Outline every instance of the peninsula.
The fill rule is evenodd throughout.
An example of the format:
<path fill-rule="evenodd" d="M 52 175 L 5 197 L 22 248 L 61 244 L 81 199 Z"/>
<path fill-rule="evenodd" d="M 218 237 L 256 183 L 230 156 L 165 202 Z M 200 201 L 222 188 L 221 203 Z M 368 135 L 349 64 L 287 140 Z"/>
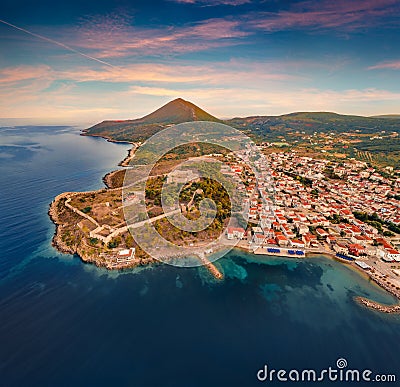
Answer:
<path fill-rule="evenodd" d="M 263 153 L 268 161 L 268 168 L 275 181 L 275 210 L 272 218 L 264 208 L 264 175 L 253 176 L 242 161 L 207 144 L 197 144 L 170 153 L 156 165 L 146 186 L 146 207 L 151 221 L 163 236 L 179 243 L 200 246 L 206 240 L 220 236 L 227 223 L 231 208 L 225 192 L 212 181 L 200 178 L 187 184 L 181 192 L 181 208 L 185 216 L 195 218 L 200 210 L 196 204 L 203 198 L 212 197 L 221 204 L 215 222 L 202 232 L 190 233 L 177 230 L 166 221 L 160 202 L 161 189 L 164 180 L 173 167 L 188 158 L 201 158 L 210 168 L 216 160 L 225 166 L 217 173 L 235 176 L 246 184 L 245 200 L 249 218 L 249 224 L 226 229 L 223 238 L 227 246 L 235 240 L 239 247 L 254 253 L 301 258 L 314 254 L 328 255 L 365 273 L 374 282 L 400 299 L 400 172 L 397 168 L 400 155 L 400 118 L 342 116 L 331 113 L 294 113 L 285 116 L 237 118 L 224 122 L 243 131 L 255 140 L 259 151 Z M 63 252 L 79 255 L 83 261 L 112 269 L 121 269 L 156 262 L 137 246 L 129 232 L 123 216 L 122 187 L 126 168 L 143 141 L 156 132 L 174 124 L 193 121 L 221 121 L 189 102 L 177 99 L 141 119 L 125 121 L 105 121 L 83 131 L 82 135 L 103 137 L 111 141 L 126 141 L 134 144 L 126 159 L 119 164 L 124 168 L 107 174 L 104 178 L 106 188 L 96 191 L 62 193 L 55 198 L 50 207 L 49 214 L 57 227 L 53 240 L 54 246 Z M 386 312 L 397 312 L 400 307 L 386 307 L 364 299 L 358 300 L 365 305 Z M 223 278 L 216 266 L 209 263 L 204 254 L 204 264 L 216 278 Z M 389 142 L 391 151 L 387 153 Z"/>

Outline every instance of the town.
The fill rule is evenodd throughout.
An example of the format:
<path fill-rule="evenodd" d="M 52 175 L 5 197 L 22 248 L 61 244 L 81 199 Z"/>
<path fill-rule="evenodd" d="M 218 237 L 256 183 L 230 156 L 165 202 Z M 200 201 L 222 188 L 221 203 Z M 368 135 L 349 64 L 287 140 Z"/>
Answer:
<path fill-rule="evenodd" d="M 240 221 L 235 203 L 231 203 L 231 216 L 238 220 L 230 223 L 222 236 L 206 251 L 201 250 L 204 243 L 199 234 L 190 233 L 179 242 L 192 246 L 200 252 L 203 260 L 211 259 L 212 254 L 223 245 L 235 246 L 257 254 L 301 258 L 314 254 L 327 255 L 362 270 L 379 285 L 400 298 L 400 180 L 398 172 L 391 169 L 378 170 L 365 161 L 348 158 L 335 160 L 307 156 L 297 150 L 279 151 L 270 143 L 255 144 L 250 142 L 240 152 L 216 153 L 190 158 L 194 163 L 187 171 L 167 173 L 166 182 L 180 180 L 201 181 L 200 170 L 195 166 L 218 163 L 221 173 L 235 183 L 239 200 L 243 205 L 245 221 Z M 121 186 L 85 193 L 65 193 L 57 199 L 65 219 L 58 243 L 68 251 L 75 245 L 79 248 L 78 252 L 86 260 L 111 269 L 121 269 L 154 262 L 152 258 L 143 253 L 130 234 L 121 207 L 137 202 L 137 198 L 134 193 L 127 195 L 123 202 Z M 148 220 L 128 225 L 135 228 L 148 223 L 158 224 L 169 214 L 164 214 L 160 205 L 150 200 L 151 215 Z M 165 177 L 165 173 L 157 177 L 149 177 L 154 183 L 159 179 L 155 195 L 161 195 L 159 184 Z M 202 191 L 197 189 L 190 195 L 192 201 Z M 168 223 L 163 222 L 163 227 L 169 232 Z M 214 276 L 215 266 L 209 265 Z M 222 224 L 228 225 L 228 218 Z M 209 234 L 204 234 L 207 241 Z"/>
<path fill-rule="evenodd" d="M 249 224 L 247 228 L 231 227 L 226 230 L 226 239 L 231 240 L 240 240 L 238 246 L 249 250 L 256 254 L 300 257 L 317 253 L 331 255 L 344 262 L 354 265 L 366 271 L 373 280 L 395 295 L 400 297 L 400 212 L 400 178 L 394 174 L 381 173 L 364 162 L 353 159 L 338 161 L 307 157 L 293 151 L 269 153 L 256 163 L 259 173 L 248 176 L 245 199 Z M 242 176 L 251 153 L 261 151 L 259 146 L 258 149 L 248 150 L 241 160 L 237 160 L 226 173 Z"/>

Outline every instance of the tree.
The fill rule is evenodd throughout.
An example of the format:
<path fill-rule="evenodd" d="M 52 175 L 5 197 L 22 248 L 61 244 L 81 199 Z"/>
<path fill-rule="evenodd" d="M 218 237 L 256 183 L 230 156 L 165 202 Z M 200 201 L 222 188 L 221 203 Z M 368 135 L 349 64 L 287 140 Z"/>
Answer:
<path fill-rule="evenodd" d="M 121 238 L 120 237 L 116 237 L 114 238 L 109 242 L 107 246 L 108 246 L 108 248 L 112 249 L 118 247 L 121 242 Z"/>
<path fill-rule="evenodd" d="M 125 238 L 125 244 L 127 248 L 132 248 L 134 245 L 134 240 L 131 234 L 129 233 Z"/>
<path fill-rule="evenodd" d="M 92 207 L 90 206 L 88 206 L 84 208 L 83 207 L 82 212 L 86 214 L 90 212 L 92 209 Z"/>
<path fill-rule="evenodd" d="M 94 238 L 93 237 L 89 238 L 89 243 L 92 245 L 96 245 L 98 242 L 98 238 Z"/>
<path fill-rule="evenodd" d="M 389 231 L 385 231 L 384 230 L 383 235 L 387 237 L 391 237 L 395 235 L 393 232 Z"/>

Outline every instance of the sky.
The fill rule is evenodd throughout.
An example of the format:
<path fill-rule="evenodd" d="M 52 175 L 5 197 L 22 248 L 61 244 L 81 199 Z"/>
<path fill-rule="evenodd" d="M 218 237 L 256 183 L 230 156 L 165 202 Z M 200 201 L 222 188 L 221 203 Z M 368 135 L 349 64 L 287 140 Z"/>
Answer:
<path fill-rule="evenodd" d="M 1 0 L 0 5 L 0 123 L 17 123 L 90 125 L 106 119 L 128 119 L 143 116 L 171 100 L 180 97 L 194 103 L 219 118 L 240 117 L 255 115 L 277 115 L 299 111 L 331 111 L 343 114 L 371 115 L 400 113 L 400 0 L 309 0 L 287 1 L 265 0 L 106 0 L 35 1 Z"/>

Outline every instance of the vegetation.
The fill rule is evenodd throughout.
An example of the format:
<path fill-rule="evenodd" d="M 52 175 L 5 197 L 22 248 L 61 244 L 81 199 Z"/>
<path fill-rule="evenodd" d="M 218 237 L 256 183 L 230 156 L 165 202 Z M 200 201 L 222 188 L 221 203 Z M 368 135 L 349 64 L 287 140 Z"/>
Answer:
<path fill-rule="evenodd" d="M 117 170 L 112 172 L 108 174 L 103 178 L 104 182 L 108 188 L 119 188 L 123 186 L 125 175 L 126 170 L 122 169 L 123 170 Z"/>
<path fill-rule="evenodd" d="M 341 177 L 335 173 L 332 167 L 331 166 L 327 166 L 323 172 L 327 178 L 328 177 L 330 179 L 341 179 Z"/>
<path fill-rule="evenodd" d="M 312 179 L 310 179 L 306 177 L 301 176 L 291 172 L 283 171 L 285 174 L 294 178 L 300 182 L 303 186 L 308 187 L 312 187 L 312 183 L 313 183 Z"/>
<path fill-rule="evenodd" d="M 116 237 L 112 239 L 107 245 L 108 248 L 111 249 L 115 248 L 119 246 L 121 242 L 121 237 Z"/>
<path fill-rule="evenodd" d="M 338 214 L 333 214 L 332 216 L 328 216 L 327 219 L 333 224 L 345 223 L 349 223 L 348 219 L 342 217 Z"/>
<path fill-rule="evenodd" d="M 371 215 L 365 212 L 358 212 L 356 211 L 352 213 L 356 218 L 370 225 L 375 228 L 381 233 L 383 232 L 382 226 L 383 222 L 375 212 Z"/>
<path fill-rule="evenodd" d="M 152 113 L 142 118 L 134 120 L 118 121 L 105 121 L 90 128 L 85 131 L 88 135 L 95 135 L 108 137 L 120 141 L 126 141 L 135 142 L 144 141 L 170 124 L 175 124 L 193 121 L 208 121 L 221 122 L 217 118 L 209 114 L 195 105 L 189 102 L 178 98 Z"/>
<path fill-rule="evenodd" d="M 278 146 L 285 144 L 289 150 L 292 145 L 308 154 L 321 155 L 321 150 L 326 151 L 326 144 L 331 144 L 327 156 L 340 155 L 346 157 L 356 157 L 372 164 L 397 166 L 400 162 L 400 116 L 388 117 L 367 117 L 344 115 L 326 112 L 305 112 L 295 113 L 279 116 L 257 116 L 220 121 L 189 102 L 177 99 L 159 109 L 153 113 L 140 119 L 123 121 L 105 121 L 86 130 L 85 134 L 106 137 L 114 140 L 134 142 L 144 141 L 168 125 L 199 120 L 221 122 L 240 130 L 254 139 L 258 142 L 267 142 Z M 338 178 L 337 175 L 332 174 L 332 178 Z M 323 137 L 318 140 L 318 135 Z"/>
<path fill-rule="evenodd" d="M 99 241 L 98 238 L 91 238 L 93 237 L 89 238 L 89 243 L 94 246 L 97 245 L 98 241 Z"/>
<path fill-rule="evenodd" d="M 379 217 L 375 212 L 371 215 L 364 212 L 353 212 L 353 215 L 358 219 L 374 227 L 382 234 L 386 236 L 392 236 L 393 233 L 400 234 L 400 227 L 391 222 L 385 221 L 379 218 Z M 383 231 L 383 226 L 387 227 L 388 231 Z M 389 231 L 392 232 L 389 234 Z"/>

